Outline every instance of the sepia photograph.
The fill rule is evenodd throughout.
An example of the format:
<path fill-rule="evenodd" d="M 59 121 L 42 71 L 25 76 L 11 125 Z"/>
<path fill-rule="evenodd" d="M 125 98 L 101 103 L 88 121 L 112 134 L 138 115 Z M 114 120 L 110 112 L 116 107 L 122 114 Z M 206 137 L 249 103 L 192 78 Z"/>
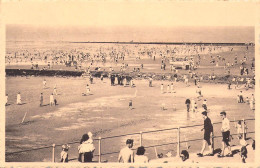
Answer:
<path fill-rule="evenodd" d="M 2 63 L 5 72 L 2 78 L 5 83 L 3 104 L 5 104 L 4 127 L 4 158 L 6 163 L 38 162 L 43 163 L 60 163 L 64 166 L 77 163 L 82 166 L 101 164 L 105 167 L 111 163 L 119 165 L 136 164 L 148 165 L 159 164 L 163 166 L 182 164 L 197 166 L 201 164 L 240 164 L 245 167 L 256 163 L 255 148 L 256 128 L 255 103 L 256 75 L 255 39 L 258 2 L 242 2 L 206 1 L 202 2 L 182 1 L 115 1 L 74 0 L 68 1 L 21 1 L 3 1 L 1 7 L 2 23 L 5 28 L 4 63 Z"/>

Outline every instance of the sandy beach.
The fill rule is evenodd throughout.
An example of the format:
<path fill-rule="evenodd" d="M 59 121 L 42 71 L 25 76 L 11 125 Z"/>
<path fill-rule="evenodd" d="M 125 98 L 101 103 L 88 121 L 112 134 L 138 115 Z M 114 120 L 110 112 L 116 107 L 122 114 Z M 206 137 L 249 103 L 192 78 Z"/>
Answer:
<path fill-rule="evenodd" d="M 200 113 L 203 109 L 201 100 L 197 101 L 198 105 L 198 113 L 187 113 L 185 103 L 186 98 L 197 98 L 196 87 L 191 83 L 191 87 L 186 87 L 183 82 L 178 82 L 174 83 L 174 89 L 177 93 L 167 93 L 161 94 L 160 88 L 161 82 L 165 85 L 172 83 L 168 81 L 153 81 L 153 87 L 148 87 L 148 80 L 135 80 L 136 87 L 110 86 L 110 82 L 107 78 L 103 82 L 98 78 L 94 78 L 94 84 L 90 85 L 92 95 L 86 96 L 81 96 L 85 90 L 85 86 L 88 81 L 87 79 L 69 77 L 71 78 L 45 77 L 47 84 L 47 89 L 43 89 L 42 82 L 44 78 L 40 77 L 7 77 L 6 80 L 10 105 L 6 107 L 6 152 L 11 152 L 40 147 L 54 144 L 62 144 L 75 141 L 79 141 L 82 135 L 89 131 L 93 132 L 95 138 L 112 136 L 143 131 L 147 131 L 170 128 L 174 128 L 180 126 L 203 124 L 203 120 Z M 250 110 L 249 105 L 237 103 L 236 96 L 240 90 L 233 88 L 229 91 L 226 84 L 202 84 L 202 89 L 203 99 L 206 98 L 208 102 L 209 116 L 213 122 L 220 122 L 219 113 L 223 110 L 227 110 L 229 120 L 248 118 L 254 118 L 254 112 Z M 7 161 L 45 161 L 50 161 L 51 157 L 51 149 L 44 149 L 40 151 L 33 151 L 29 152 L 25 155 L 23 153 L 7 156 Z M 176 132 L 172 131 L 163 132 L 143 135 L 143 145 L 146 146 L 172 142 L 176 140 Z M 108 152 L 117 151 L 124 145 L 125 141 L 127 137 L 115 138 L 102 142 L 104 153 Z M 191 130 L 183 129 L 186 139 L 193 139 L 202 138 L 203 134 L 200 130 L 200 127 L 196 127 Z M 56 97 L 58 101 L 58 106 L 52 107 L 48 106 L 49 100 L 49 95 L 53 92 L 53 88 L 56 83 L 58 94 Z M 157 148 L 158 152 L 166 153 L 169 151 L 176 152 L 175 144 Z M 23 105 L 15 105 L 17 91 L 21 91 Z M 104 155 L 103 159 L 113 163 L 117 158 L 117 154 L 112 155 Z M 70 150 L 71 156 L 77 157 L 77 144 L 73 144 Z M 39 95 L 43 91 L 45 107 L 39 107 Z M 190 150 L 195 152 L 200 150 L 200 145 L 194 144 L 190 144 Z M 150 159 L 155 156 L 153 148 L 147 150 L 147 154 Z M 138 147 L 139 136 L 129 136 L 135 139 L 134 147 Z M 249 97 L 255 91 L 251 89 L 244 93 L 245 97 Z M 254 122 L 247 122 L 250 131 L 254 131 Z M 128 103 L 130 99 L 133 101 L 133 110 L 129 110 Z M 220 135 L 220 124 L 215 129 L 216 134 Z M 24 115 L 26 111 L 27 113 L 24 124 L 20 124 Z M 232 124 L 232 134 L 237 132 Z M 166 110 L 160 110 L 163 102 Z M 216 141 L 216 147 L 220 147 L 220 141 Z M 231 143 L 238 144 L 236 140 Z M 249 135 L 254 139 L 254 134 Z M 187 144 L 182 144 L 183 149 Z M 56 152 L 57 158 L 60 153 Z M 56 147 L 59 152 L 60 147 Z"/>

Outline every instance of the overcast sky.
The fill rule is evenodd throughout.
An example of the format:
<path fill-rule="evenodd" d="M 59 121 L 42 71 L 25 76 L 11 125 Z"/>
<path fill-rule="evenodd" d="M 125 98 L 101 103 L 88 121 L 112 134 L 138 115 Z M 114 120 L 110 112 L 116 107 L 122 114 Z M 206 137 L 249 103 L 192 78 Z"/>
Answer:
<path fill-rule="evenodd" d="M 36 25 L 67 26 L 93 26 L 93 25 L 101 27 L 106 26 L 135 26 L 139 27 L 148 26 L 164 27 L 181 26 L 233 26 L 254 26 L 256 22 L 256 8 L 260 4 L 244 2 L 195 2 L 184 2 L 162 1 L 139 1 L 135 0 L 121 1 L 82 1 L 84 0 L 66 2 L 62 1 L 50 2 L 21 0 L 16 2 L 4 1 L 2 10 L 3 12 L 6 24 L 31 24 Z"/>

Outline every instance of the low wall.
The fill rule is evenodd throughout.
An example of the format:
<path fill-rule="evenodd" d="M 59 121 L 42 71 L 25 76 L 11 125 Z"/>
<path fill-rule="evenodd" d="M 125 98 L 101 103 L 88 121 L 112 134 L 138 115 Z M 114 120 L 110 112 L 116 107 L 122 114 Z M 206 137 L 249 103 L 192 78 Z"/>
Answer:
<path fill-rule="evenodd" d="M 84 76 L 85 71 L 78 71 L 58 70 L 43 70 L 23 69 L 6 69 L 6 76 L 63 76 L 61 77 L 68 76 L 73 76 L 75 77 Z M 128 73 L 118 72 L 112 72 L 111 74 L 117 75 L 118 74 L 122 75 L 124 79 L 124 77 L 138 79 L 149 79 L 150 76 L 154 79 L 152 80 L 168 80 L 173 81 L 174 79 L 174 73 L 152 73 L 132 72 Z M 203 80 L 200 82 L 207 82 L 212 83 L 210 82 L 217 83 L 228 83 L 229 81 L 234 84 L 238 83 L 236 82 L 238 81 L 233 81 L 231 80 L 235 77 L 246 78 L 246 76 L 226 75 L 216 75 L 216 79 L 214 80 L 209 80 L 208 78 L 209 74 L 203 74 Z M 90 72 L 93 77 L 101 77 L 101 73 L 104 77 L 108 77 L 110 73 L 106 71 L 92 71 Z M 179 81 L 184 81 L 182 74 L 178 74 L 177 79 Z M 246 83 L 246 80 L 237 82 L 240 84 L 245 83 Z M 189 79 L 190 83 L 194 81 L 194 79 Z M 253 79 L 251 84 L 255 84 Z M 252 79 L 253 78 L 248 76 L 248 77 Z"/>
<path fill-rule="evenodd" d="M 80 76 L 84 73 L 82 72 L 76 71 L 72 71 L 56 70 L 40 70 L 24 69 L 6 69 L 5 72 L 6 72 L 6 76 L 33 76 L 31 75 L 38 76 Z"/>

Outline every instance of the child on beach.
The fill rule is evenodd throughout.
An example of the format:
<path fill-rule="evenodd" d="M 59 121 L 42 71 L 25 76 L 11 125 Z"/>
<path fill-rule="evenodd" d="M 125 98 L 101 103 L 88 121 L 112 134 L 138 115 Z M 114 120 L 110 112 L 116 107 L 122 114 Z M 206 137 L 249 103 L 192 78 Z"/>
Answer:
<path fill-rule="evenodd" d="M 55 97 L 54 100 L 54 104 L 55 106 L 59 104 L 57 104 L 57 99 Z"/>
<path fill-rule="evenodd" d="M 68 162 L 68 151 L 70 146 L 67 144 L 63 145 L 62 146 L 62 152 L 60 154 L 61 158 L 61 162 L 66 163 Z"/>
<path fill-rule="evenodd" d="M 102 73 L 100 79 L 101 77 L 101 81 L 103 81 L 103 75 Z"/>
<path fill-rule="evenodd" d="M 135 85 L 133 79 L 131 79 L 130 84 L 130 85 L 132 88 L 136 86 Z"/>
<path fill-rule="evenodd" d="M 149 80 L 149 87 L 152 87 L 152 77 L 150 77 Z"/>
<path fill-rule="evenodd" d="M 43 88 L 47 88 L 46 87 L 47 82 L 45 78 L 43 81 Z"/>
<path fill-rule="evenodd" d="M 88 84 L 86 86 L 86 95 L 89 95 L 90 93 L 90 88 Z"/>
<path fill-rule="evenodd" d="M 249 99 L 250 98 L 246 97 L 246 101 L 245 101 L 249 106 L 250 101 L 249 103 Z"/>
<path fill-rule="evenodd" d="M 201 90 L 198 86 L 196 92 L 197 94 L 198 92 L 198 97 L 196 98 L 200 99 L 198 98 L 203 97 L 201 91 Z"/>
<path fill-rule="evenodd" d="M 132 105 L 133 107 L 132 100 L 130 100 L 129 103 L 129 109 L 132 110 L 133 109 Z"/>
<path fill-rule="evenodd" d="M 241 120 L 239 120 L 235 126 L 236 130 L 237 128 L 238 139 L 242 139 L 243 135 L 242 126 Z"/>
<path fill-rule="evenodd" d="M 207 110 L 207 101 L 208 100 L 204 99 L 202 106 L 203 107 L 206 112 Z"/>
<path fill-rule="evenodd" d="M 248 151 L 247 150 L 247 145 L 248 145 L 246 141 L 244 139 L 240 139 L 240 143 L 241 147 L 240 151 L 240 155 L 243 163 L 247 163 L 244 161 L 246 160 Z"/>

